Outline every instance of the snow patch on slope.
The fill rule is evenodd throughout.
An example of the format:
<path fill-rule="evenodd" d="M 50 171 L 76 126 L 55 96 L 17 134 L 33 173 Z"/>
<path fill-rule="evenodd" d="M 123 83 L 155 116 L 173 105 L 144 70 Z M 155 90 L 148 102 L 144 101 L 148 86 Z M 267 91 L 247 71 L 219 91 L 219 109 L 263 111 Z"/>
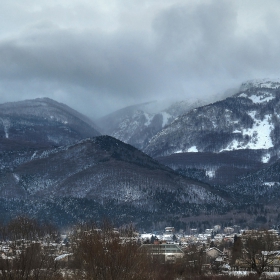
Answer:
<path fill-rule="evenodd" d="M 279 186 L 279 182 L 264 182 L 263 185 L 270 187 L 277 186 Z"/>
<path fill-rule="evenodd" d="M 19 180 L 20 182 L 20 178 L 18 174 L 13 173 L 13 176 L 18 184 Z"/>
<path fill-rule="evenodd" d="M 5 138 L 7 138 L 8 140 L 9 136 L 9 132 L 8 132 L 10 127 L 10 123 L 9 120 L 5 119 L 1 119 L 3 124 L 5 134 Z"/>
<path fill-rule="evenodd" d="M 172 117 L 169 113 L 165 112 L 161 112 L 160 114 L 161 114 L 163 119 L 162 122 L 162 128 L 166 126 L 166 125 L 170 123 L 170 119 L 172 119 Z M 150 114 L 146 112 L 143 112 L 146 119 L 146 121 L 144 125 L 148 127 L 151 123 L 153 119 L 155 116 L 155 114 Z"/>
<path fill-rule="evenodd" d="M 162 127 L 165 127 L 168 123 L 169 125 L 169 119 L 173 117 L 168 113 L 166 112 L 161 112 L 161 114 L 163 118 Z"/>
<path fill-rule="evenodd" d="M 258 92 L 258 94 L 251 95 L 249 96 L 248 94 L 244 93 L 239 94 L 238 97 L 241 97 L 250 99 L 253 103 L 258 104 L 271 101 L 271 100 L 275 99 L 275 95 L 274 97 L 271 93 L 261 90 L 263 91 Z"/>
<path fill-rule="evenodd" d="M 179 150 L 174 152 L 174 153 L 178 153 L 193 152 L 198 152 L 198 150 L 196 146 L 193 146 L 191 147 L 187 150 Z"/>
<path fill-rule="evenodd" d="M 215 178 L 215 170 L 206 170 L 206 176 L 208 176 L 210 178 Z"/>
<path fill-rule="evenodd" d="M 195 146 L 193 146 L 189 148 L 188 151 L 189 152 L 198 152 L 197 147 Z"/>
<path fill-rule="evenodd" d="M 254 124 L 252 128 L 246 129 L 243 130 L 243 135 L 249 135 L 251 138 L 246 148 L 251 149 L 268 149 L 272 147 L 273 147 L 272 138 L 271 140 L 270 134 L 273 129 L 273 127 L 270 123 L 272 116 L 271 114 L 265 116 L 263 120 L 259 120 L 255 118 L 255 111 L 254 111 L 250 114 L 254 121 Z"/>
<path fill-rule="evenodd" d="M 31 157 L 31 161 L 32 160 L 36 157 L 37 153 L 37 151 L 35 151 Z"/>
<path fill-rule="evenodd" d="M 270 162 L 269 161 L 271 157 L 272 156 L 268 153 L 264 155 L 263 154 L 261 161 L 264 163 Z"/>
<path fill-rule="evenodd" d="M 154 116 L 152 115 L 147 114 L 149 113 L 144 112 L 144 115 L 146 119 L 145 126 L 149 126 L 150 125 L 152 120 Z"/>
<path fill-rule="evenodd" d="M 256 111 L 251 111 L 247 113 L 250 115 L 254 122 L 252 128 L 248 128 L 241 130 L 235 130 L 234 133 L 241 133 L 245 137 L 249 137 L 248 143 L 243 140 L 237 141 L 239 140 L 234 139 L 226 148 L 221 150 L 220 152 L 224 151 L 228 151 L 242 149 L 268 149 L 273 147 L 273 143 L 270 135 L 274 127 L 271 123 L 272 114 L 267 115 L 266 114 L 262 120 L 256 118 Z M 269 155 L 265 155 L 262 159 L 263 162 L 268 162 L 270 157 Z"/>
<path fill-rule="evenodd" d="M 261 103 L 268 102 L 274 99 L 275 97 L 271 95 L 266 96 L 262 95 L 254 95 L 247 97 L 253 101 L 253 103 Z"/>
<path fill-rule="evenodd" d="M 237 97 L 242 97 L 247 98 L 248 97 L 247 94 L 243 93 L 242 93 Z"/>
<path fill-rule="evenodd" d="M 239 142 L 235 139 L 226 147 L 227 148 L 221 150 L 220 152 L 226 151 L 230 151 L 240 149 L 242 149 L 242 147 Z"/>

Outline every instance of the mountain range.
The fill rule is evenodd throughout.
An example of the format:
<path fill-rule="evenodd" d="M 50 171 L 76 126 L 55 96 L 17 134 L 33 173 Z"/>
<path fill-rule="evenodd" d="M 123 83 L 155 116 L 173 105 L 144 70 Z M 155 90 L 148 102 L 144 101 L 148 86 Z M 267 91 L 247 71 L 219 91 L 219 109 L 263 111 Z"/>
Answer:
<path fill-rule="evenodd" d="M 43 220 L 49 220 L 61 226 L 88 220 L 98 220 L 108 216 L 117 223 L 134 222 L 144 226 L 153 226 L 157 223 L 171 223 L 180 221 L 186 224 L 205 216 L 205 222 L 209 223 L 209 214 L 213 223 L 221 220 L 233 222 L 238 212 L 243 218 L 237 222 L 249 223 L 264 220 L 272 225 L 280 222 L 277 203 L 280 196 L 279 160 L 280 106 L 280 81 L 265 79 L 250 81 L 242 84 L 239 91 L 231 96 L 210 104 L 186 101 L 169 104 L 166 108 L 154 109 L 158 107 L 155 102 L 136 105 L 125 108 L 93 122 L 88 118 L 65 105 L 46 98 L 10 103 L 0 105 L 0 210 L 4 221 L 22 213 Z M 265 215 L 265 219 L 257 218 Z"/>
<path fill-rule="evenodd" d="M 135 221 L 147 223 L 152 218 L 158 220 L 164 220 L 173 213 L 189 215 L 194 211 L 205 211 L 206 205 L 210 205 L 214 208 L 221 204 L 226 204 L 225 200 L 211 190 L 211 186 L 193 179 L 187 178 L 166 167 L 134 147 L 109 136 L 96 136 L 100 133 L 95 129 L 96 125 L 84 116 L 64 105 L 49 99 L 44 98 L 1 105 L 2 135 L 0 139 L 1 150 L 0 155 L 0 194 L 2 219 L 7 220 L 14 216 L 23 213 L 42 220 L 47 219 L 61 225 L 76 223 L 91 219 L 100 219 L 104 216 L 108 216 L 116 221 Z"/>

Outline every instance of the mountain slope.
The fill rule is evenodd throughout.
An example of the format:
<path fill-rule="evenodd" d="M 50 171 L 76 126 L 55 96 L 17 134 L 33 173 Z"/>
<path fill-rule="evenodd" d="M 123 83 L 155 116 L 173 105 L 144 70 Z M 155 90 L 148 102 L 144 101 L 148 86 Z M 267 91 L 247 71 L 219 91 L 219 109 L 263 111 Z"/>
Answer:
<path fill-rule="evenodd" d="M 2 104 L 0 106 L 0 139 L 6 139 L 5 144 L 6 149 L 9 149 L 9 140 L 11 145 L 10 149 L 13 150 L 13 145 L 17 142 L 30 143 L 30 145 L 53 146 L 66 145 L 87 137 L 97 136 L 101 134 L 95 129 L 95 124 L 86 117 L 65 105 L 57 102 L 48 98 L 38 98 L 38 99 Z"/>
<path fill-rule="evenodd" d="M 257 171 L 243 176 L 236 182 L 223 187 L 228 193 L 230 193 L 233 199 L 238 199 L 240 203 L 249 201 L 253 201 L 256 203 L 262 203 L 265 205 L 274 205 L 278 206 L 279 202 L 280 194 L 280 162 L 278 159 L 276 162 Z"/>
<path fill-rule="evenodd" d="M 262 152 L 258 150 L 238 150 L 234 151 L 225 151 L 220 153 L 200 152 L 178 153 L 163 157 L 158 157 L 157 160 L 161 163 L 172 168 L 173 169 L 178 171 L 186 176 L 193 178 L 212 184 L 226 185 L 237 181 L 240 177 L 264 168 L 265 164 L 261 160 L 260 153 Z M 272 162 L 275 159 L 271 159 Z"/>
<path fill-rule="evenodd" d="M 166 108 L 162 108 L 164 105 L 155 102 L 144 103 L 127 107 L 110 114 L 98 120 L 96 120 L 103 133 L 114 137 L 124 142 L 132 145 L 142 150 L 148 143 L 150 139 L 160 131 L 167 125 L 171 123 L 175 118 L 181 114 L 185 113 L 194 108 L 202 105 L 202 102 L 196 101 L 197 102 L 184 101 L 173 103 Z"/>
<path fill-rule="evenodd" d="M 175 153 L 192 152 L 212 152 L 219 153 L 225 151 L 248 149 L 261 150 L 260 156 L 263 162 L 268 162 L 271 157 L 276 154 L 280 144 L 280 124 L 279 120 L 280 116 L 280 82 L 276 81 L 272 82 L 268 80 L 262 80 L 243 84 L 240 92 L 233 96 L 224 100 L 205 106 L 197 108 L 179 117 L 173 122 L 152 138 L 149 144 L 143 151 L 154 157 L 170 155 Z"/>
<path fill-rule="evenodd" d="M 64 221 L 75 221 L 92 218 L 96 216 L 105 215 L 117 219 L 121 217 L 125 220 L 124 214 L 138 221 L 147 216 L 155 215 L 165 220 L 167 216 L 179 213 L 193 213 L 193 211 L 205 211 L 207 207 L 220 208 L 228 204 L 223 198 L 212 192 L 210 186 L 191 179 L 185 178 L 159 163 L 133 147 L 108 136 L 102 136 L 83 140 L 72 145 L 49 150 L 35 152 L 30 160 L 0 174 L 0 197 L 5 203 L 10 202 L 14 209 L 23 209 L 37 217 L 45 209 L 46 215 L 41 214 L 45 219 L 49 212 L 54 213 L 49 207 L 63 213 Z"/>

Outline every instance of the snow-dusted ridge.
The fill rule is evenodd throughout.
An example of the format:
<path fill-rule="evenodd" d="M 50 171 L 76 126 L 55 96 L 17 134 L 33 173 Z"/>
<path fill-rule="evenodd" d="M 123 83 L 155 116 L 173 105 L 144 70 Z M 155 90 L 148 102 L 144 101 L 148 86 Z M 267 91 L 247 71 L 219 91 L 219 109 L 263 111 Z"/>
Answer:
<path fill-rule="evenodd" d="M 280 79 L 264 79 L 249 81 L 242 84 L 240 92 L 226 99 L 192 110 L 185 114 L 180 116 L 151 139 L 144 151 L 153 156 L 166 156 L 175 153 L 198 152 L 212 152 L 219 153 L 221 152 L 248 149 L 255 150 L 269 150 L 274 148 L 280 146 L 280 137 L 276 136 L 278 132 L 280 109 Z M 260 161 L 264 163 L 269 161 L 273 153 L 269 152 L 270 156 L 261 156 Z"/>
<path fill-rule="evenodd" d="M 189 178 L 185 178 L 164 166 L 137 149 L 109 136 L 100 136 L 98 137 L 84 139 L 73 144 L 43 151 L 39 150 L 32 150 L 29 154 L 29 161 L 14 167 L 13 173 L 8 173 L 4 176 L 9 176 L 9 184 L 2 184 L 3 173 L 0 182 L 0 198 L 11 199 L 15 192 L 26 208 L 26 201 L 36 201 L 36 207 L 45 213 L 41 205 L 47 204 L 60 211 L 79 217 L 83 217 L 85 213 L 92 218 L 100 208 L 102 215 L 107 214 L 120 216 L 123 206 L 125 215 L 131 209 L 128 219 L 136 215 L 146 217 L 148 213 L 157 213 L 157 216 L 163 217 L 167 215 L 174 215 L 175 211 L 182 213 L 191 213 L 193 205 L 197 208 L 206 209 L 206 205 L 221 207 L 227 205 L 227 200 L 212 192 L 208 185 Z"/>
<path fill-rule="evenodd" d="M 142 150 L 148 143 L 153 136 L 174 121 L 178 116 L 187 112 L 196 107 L 203 105 L 203 102 L 195 100 L 191 101 L 187 100 L 173 103 L 168 106 L 165 104 L 166 107 L 161 106 L 160 102 L 151 102 L 127 107 L 110 114 L 98 120 L 98 124 L 103 130 L 103 134 L 112 136 L 124 142 L 132 145 Z"/>
<path fill-rule="evenodd" d="M 41 144 L 42 142 L 46 146 L 58 146 L 73 143 L 79 140 L 88 137 L 97 136 L 101 134 L 95 129 L 95 124 L 85 116 L 63 104 L 47 98 L 38 98 L 38 99 L 0 104 L 0 137 L 4 137 L 13 141 L 21 141 Z"/>
<path fill-rule="evenodd" d="M 270 93 L 263 91 L 261 92 L 259 92 L 258 95 L 250 95 L 243 93 L 239 94 L 239 97 L 249 98 L 248 99 L 252 100 L 253 103 L 261 103 L 268 102 L 276 98 L 274 97 L 276 96 L 274 96 Z"/>

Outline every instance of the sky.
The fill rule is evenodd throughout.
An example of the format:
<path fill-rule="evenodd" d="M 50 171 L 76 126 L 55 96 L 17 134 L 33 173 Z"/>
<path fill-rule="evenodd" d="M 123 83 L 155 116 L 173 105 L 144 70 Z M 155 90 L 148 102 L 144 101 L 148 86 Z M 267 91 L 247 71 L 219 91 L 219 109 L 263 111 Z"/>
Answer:
<path fill-rule="evenodd" d="M 211 98 L 229 89 L 237 87 L 246 80 L 261 78 L 280 78 L 280 0 L 105 0 L 39 0 L 1 0 L 0 5 L 0 103 L 43 97 L 48 97 L 64 103 L 93 118 L 97 118 L 123 107 L 147 101 L 173 98 L 180 100 Z"/>

